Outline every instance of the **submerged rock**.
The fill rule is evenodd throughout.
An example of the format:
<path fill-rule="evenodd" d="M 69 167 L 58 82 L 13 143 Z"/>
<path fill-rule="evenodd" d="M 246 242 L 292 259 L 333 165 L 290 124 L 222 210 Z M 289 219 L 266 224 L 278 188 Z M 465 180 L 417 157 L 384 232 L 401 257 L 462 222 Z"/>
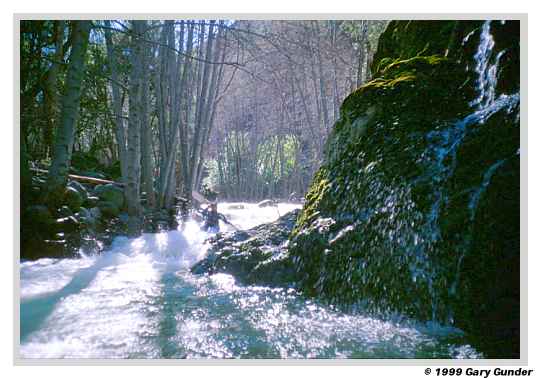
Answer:
<path fill-rule="evenodd" d="M 273 223 L 261 225 L 246 231 L 239 231 L 217 235 L 208 241 L 211 245 L 206 258 L 191 268 L 193 272 L 198 274 L 207 273 L 211 274 L 218 273 L 224 273 L 231 274 L 242 283 L 271 286 L 293 286 L 296 280 L 292 262 L 287 251 L 288 238 L 300 210 L 295 210 L 286 214 Z"/>
<path fill-rule="evenodd" d="M 240 210 L 245 208 L 244 204 L 232 204 L 227 206 L 228 209 L 236 210 Z"/>

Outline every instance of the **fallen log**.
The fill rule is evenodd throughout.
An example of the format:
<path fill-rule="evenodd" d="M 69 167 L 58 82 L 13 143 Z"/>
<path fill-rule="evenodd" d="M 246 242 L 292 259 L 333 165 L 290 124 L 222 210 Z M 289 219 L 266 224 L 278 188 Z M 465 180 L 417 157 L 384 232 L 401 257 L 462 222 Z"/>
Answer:
<path fill-rule="evenodd" d="M 71 180 L 86 182 L 92 184 L 98 185 L 99 184 L 112 184 L 123 187 L 125 183 L 121 183 L 109 180 L 104 179 L 100 179 L 92 177 L 69 174 L 68 173 L 68 178 L 73 179 Z M 41 173 L 48 174 L 48 171 L 44 169 L 34 168 L 30 168 L 30 170 L 36 172 Z"/>

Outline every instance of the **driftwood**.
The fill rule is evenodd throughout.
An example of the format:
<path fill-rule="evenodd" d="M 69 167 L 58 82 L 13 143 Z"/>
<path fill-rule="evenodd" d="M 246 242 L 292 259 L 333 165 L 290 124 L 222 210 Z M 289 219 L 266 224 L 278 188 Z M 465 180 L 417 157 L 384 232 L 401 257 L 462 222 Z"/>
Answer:
<path fill-rule="evenodd" d="M 110 180 L 100 179 L 92 177 L 84 176 L 69 174 L 68 177 L 73 180 L 78 181 L 86 182 L 92 184 L 98 185 L 99 184 L 113 184 L 119 186 L 124 186 L 124 183 L 115 182 Z M 30 170 L 40 173 L 48 174 L 48 171 L 43 169 L 35 168 L 30 168 Z"/>

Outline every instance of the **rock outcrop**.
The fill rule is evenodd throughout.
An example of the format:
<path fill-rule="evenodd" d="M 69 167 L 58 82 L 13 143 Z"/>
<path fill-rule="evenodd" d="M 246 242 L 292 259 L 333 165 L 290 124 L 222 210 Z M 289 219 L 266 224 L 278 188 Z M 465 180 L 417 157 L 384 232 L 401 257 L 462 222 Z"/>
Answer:
<path fill-rule="evenodd" d="M 192 267 L 192 272 L 199 274 L 207 273 L 211 274 L 218 273 L 225 273 L 234 275 L 239 282 L 246 284 L 264 285 L 273 287 L 282 286 L 293 286 L 296 280 L 296 276 L 293 264 L 287 249 L 288 239 L 300 210 L 295 210 L 284 215 L 275 222 L 261 225 L 246 231 L 239 231 L 223 234 L 218 234 L 208 241 L 211 245 L 206 258 Z"/>
<path fill-rule="evenodd" d="M 123 210 L 124 198 L 122 189 L 113 185 L 99 185 L 95 187 L 75 181 L 69 181 L 63 196 L 62 205 L 57 208 L 51 208 L 51 204 L 40 204 L 46 181 L 37 174 L 32 178 L 32 196 L 27 196 L 27 206 L 22 209 L 21 228 L 21 259 L 36 259 L 44 257 L 76 257 L 83 253 L 97 253 L 103 251 L 112 240 L 115 235 L 126 233 L 126 222 L 121 219 L 120 215 Z"/>
<path fill-rule="evenodd" d="M 489 357 L 517 357 L 519 352 L 520 170 L 519 69 L 519 23 L 515 21 L 401 21 L 391 22 L 381 37 L 372 67 L 374 79 L 353 92 L 343 103 L 340 118 L 328 140 L 325 161 L 315 177 L 292 235 L 289 251 L 295 263 L 300 285 L 304 292 L 340 304 L 364 303 L 368 309 L 377 312 L 396 311 L 417 318 L 455 324 L 466 331 Z"/>

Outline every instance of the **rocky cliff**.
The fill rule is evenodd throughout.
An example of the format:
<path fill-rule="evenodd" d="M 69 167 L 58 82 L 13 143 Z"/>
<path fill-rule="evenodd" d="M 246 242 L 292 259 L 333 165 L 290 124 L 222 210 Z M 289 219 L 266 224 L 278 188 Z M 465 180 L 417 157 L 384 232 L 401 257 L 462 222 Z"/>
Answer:
<path fill-rule="evenodd" d="M 374 79 L 357 89 L 343 103 L 341 115 L 327 143 L 325 161 L 315 177 L 291 237 L 289 252 L 295 264 L 300 285 L 306 293 L 343 305 L 361 303 L 374 312 L 400 312 L 416 318 L 454 324 L 472 335 L 472 342 L 479 344 L 489 357 L 519 357 L 520 194 L 519 21 L 392 21 L 381 37 L 372 67 Z"/>

